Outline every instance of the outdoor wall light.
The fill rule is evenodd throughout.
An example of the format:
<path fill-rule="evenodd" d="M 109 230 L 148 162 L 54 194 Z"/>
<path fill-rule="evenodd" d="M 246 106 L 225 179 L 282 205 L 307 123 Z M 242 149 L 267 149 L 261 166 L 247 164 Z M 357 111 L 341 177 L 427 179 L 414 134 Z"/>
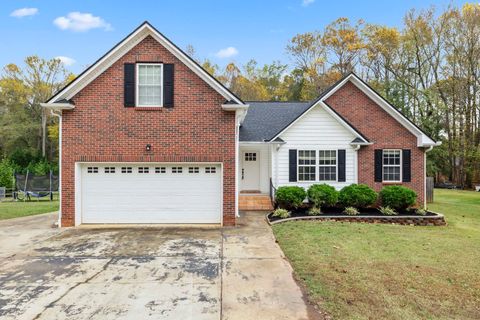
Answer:
<path fill-rule="evenodd" d="M 145 148 L 145 149 L 148 153 L 149 150 L 150 152 L 152 148 L 150 144 L 147 144 Z"/>

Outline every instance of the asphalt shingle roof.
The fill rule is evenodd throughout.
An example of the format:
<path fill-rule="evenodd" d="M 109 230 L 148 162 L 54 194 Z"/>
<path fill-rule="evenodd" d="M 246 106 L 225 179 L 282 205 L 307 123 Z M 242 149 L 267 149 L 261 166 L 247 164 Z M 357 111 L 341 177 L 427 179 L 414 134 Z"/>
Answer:
<path fill-rule="evenodd" d="M 269 102 L 247 101 L 246 104 L 249 104 L 249 108 L 245 119 L 240 129 L 240 140 L 245 142 L 250 141 L 260 142 L 272 140 L 276 135 L 311 106 L 311 102 Z"/>

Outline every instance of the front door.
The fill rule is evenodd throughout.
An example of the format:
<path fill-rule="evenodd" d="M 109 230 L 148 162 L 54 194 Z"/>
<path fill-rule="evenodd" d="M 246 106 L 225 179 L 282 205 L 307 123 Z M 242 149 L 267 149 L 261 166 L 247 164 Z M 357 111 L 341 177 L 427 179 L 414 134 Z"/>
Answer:
<path fill-rule="evenodd" d="M 242 191 L 258 191 L 260 188 L 260 168 L 259 163 L 260 161 L 259 156 L 259 152 L 255 151 L 244 151 L 242 155 L 243 163 L 241 176 L 242 182 Z"/>

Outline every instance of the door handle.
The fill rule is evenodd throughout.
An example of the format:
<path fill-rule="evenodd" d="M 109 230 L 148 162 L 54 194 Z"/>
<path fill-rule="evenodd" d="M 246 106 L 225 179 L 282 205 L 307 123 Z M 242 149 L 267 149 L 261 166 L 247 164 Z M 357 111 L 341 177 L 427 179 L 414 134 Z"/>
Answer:
<path fill-rule="evenodd" d="M 244 170 L 242 167 L 242 180 L 244 180 Z"/>

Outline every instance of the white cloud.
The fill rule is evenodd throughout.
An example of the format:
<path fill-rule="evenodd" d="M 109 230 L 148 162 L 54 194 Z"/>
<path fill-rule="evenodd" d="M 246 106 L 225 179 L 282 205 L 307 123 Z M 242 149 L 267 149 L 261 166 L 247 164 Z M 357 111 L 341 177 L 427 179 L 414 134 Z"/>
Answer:
<path fill-rule="evenodd" d="M 38 11 L 40 11 L 36 8 L 21 8 L 16 10 L 15 10 L 9 15 L 12 17 L 20 18 L 28 16 L 32 16 L 38 14 Z"/>
<path fill-rule="evenodd" d="M 218 51 L 215 55 L 216 57 L 221 58 L 227 58 L 235 56 L 239 53 L 237 49 L 234 47 L 228 47 Z"/>
<path fill-rule="evenodd" d="M 64 56 L 58 56 L 54 58 L 57 59 L 61 61 L 65 66 L 70 66 L 77 62 L 76 61 L 76 60 L 72 58 Z"/>
<path fill-rule="evenodd" d="M 302 0 L 302 6 L 306 7 L 315 2 L 315 0 Z"/>
<path fill-rule="evenodd" d="M 94 16 L 90 13 L 71 12 L 66 15 L 68 16 L 63 16 L 56 18 L 53 22 L 56 26 L 63 30 L 71 30 L 77 32 L 83 32 L 87 31 L 91 29 L 100 28 L 106 31 L 113 30 L 110 24 L 100 17 Z"/>

